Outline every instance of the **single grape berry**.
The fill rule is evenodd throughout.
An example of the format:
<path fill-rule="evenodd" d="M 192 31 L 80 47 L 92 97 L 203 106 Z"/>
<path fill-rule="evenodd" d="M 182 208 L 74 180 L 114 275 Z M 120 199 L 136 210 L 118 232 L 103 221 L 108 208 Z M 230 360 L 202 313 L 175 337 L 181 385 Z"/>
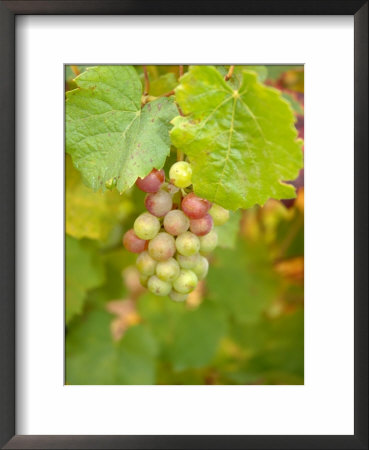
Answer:
<path fill-rule="evenodd" d="M 194 290 L 195 289 L 198 282 L 198 278 L 194 272 L 190 270 L 182 269 L 179 275 L 173 283 L 173 287 L 176 292 L 183 294 L 187 294 Z"/>
<path fill-rule="evenodd" d="M 182 210 L 189 218 L 194 219 L 198 219 L 202 217 L 207 213 L 211 206 L 211 204 L 208 200 L 198 197 L 192 192 L 185 196 L 182 201 Z"/>
<path fill-rule="evenodd" d="M 205 255 L 210 253 L 216 248 L 218 241 L 218 237 L 216 231 L 213 229 L 206 235 L 200 237 L 200 253 Z"/>
<path fill-rule="evenodd" d="M 149 291 L 158 296 L 164 296 L 168 295 L 171 291 L 173 286 L 169 283 L 160 279 L 155 275 L 153 275 L 148 279 L 147 286 L 149 290 Z"/>
<path fill-rule="evenodd" d="M 174 290 L 172 290 L 169 295 L 169 296 L 173 301 L 178 302 L 183 302 L 187 300 L 188 296 L 187 294 L 182 294 Z"/>
<path fill-rule="evenodd" d="M 172 165 L 169 172 L 169 176 L 171 183 L 180 188 L 186 188 L 192 184 L 192 170 L 191 166 L 188 162 L 182 161 L 178 161 Z"/>
<path fill-rule="evenodd" d="M 141 274 L 145 276 L 150 276 L 154 274 L 156 269 L 157 263 L 148 253 L 147 251 L 143 251 L 137 258 L 136 262 L 136 266 Z"/>
<path fill-rule="evenodd" d="M 209 214 L 212 216 L 214 225 L 216 226 L 220 226 L 226 223 L 229 219 L 230 214 L 229 211 L 222 207 L 216 204 L 213 204 L 213 205 L 209 211 Z"/>
<path fill-rule="evenodd" d="M 162 217 L 166 215 L 172 208 L 172 196 L 167 192 L 163 190 L 160 190 L 156 193 L 152 193 L 147 195 L 145 199 L 145 206 L 148 211 L 153 215 L 157 217 Z"/>
<path fill-rule="evenodd" d="M 178 276 L 180 272 L 180 268 L 178 262 L 173 258 L 171 258 L 167 260 L 162 262 L 159 262 L 156 267 L 156 274 L 160 279 L 164 281 L 171 282 L 175 280 Z"/>
<path fill-rule="evenodd" d="M 157 261 L 164 261 L 174 256 L 176 249 L 174 237 L 169 234 L 165 232 L 160 232 L 156 237 L 149 242 L 148 247 L 148 251 L 151 257 Z"/>
<path fill-rule="evenodd" d="M 197 253 L 193 255 L 187 256 L 182 255 L 178 253 L 177 252 L 176 257 L 176 258 L 181 268 L 186 269 L 193 269 L 199 261 L 199 260 L 201 256 Z"/>
<path fill-rule="evenodd" d="M 135 233 L 133 229 L 130 229 L 124 234 L 123 239 L 123 244 L 126 249 L 131 252 L 136 253 L 140 253 L 147 249 L 148 245 L 148 241 L 140 239 Z"/>
<path fill-rule="evenodd" d="M 180 210 L 172 210 L 167 213 L 164 218 L 163 224 L 166 231 L 170 234 L 176 236 L 183 233 L 187 231 L 190 225 L 190 221 L 186 215 Z"/>
<path fill-rule="evenodd" d="M 190 232 L 186 232 L 181 234 L 177 237 L 175 243 L 177 250 L 181 255 L 188 256 L 196 254 L 200 249 L 200 241 L 198 237 L 194 234 Z"/>
<path fill-rule="evenodd" d="M 199 280 L 201 280 L 205 278 L 208 272 L 209 264 L 208 260 L 205 257 L 201 256 L 200 256 L 198 261 L 196 265 L 192 268 L 192 270 L 197 276 Z"/>
<path fill-rule="evenodd" d="M 204 216 L 199 219 L 191 219 L 190 222 L 190 231 L 198 236 L 202 236 L 205 235 L 209 233 L 213 226 L 213 220 L 211 215 L 209 214 L 205 214 Z"/>
<path fill-rule="evenodd" d="M 160 188 L 165 179 L 165 173 L 163 169 L 160 170 L 154 169 L 144 178 L 137 178 L 136 182 L 136 186 L 141 190 L 148 193 L 153 193 L 157 192 Z"/>
<path fill-rule="evenodd" d="M 160 229 L 161 225 L 159 219 L 153 215 L 147 212 L 140 214 L 136 219 L 134 223 L 134 230 L 136 234 L 139 238 L 147 240 L 152 239 L 157 235 Z"/>

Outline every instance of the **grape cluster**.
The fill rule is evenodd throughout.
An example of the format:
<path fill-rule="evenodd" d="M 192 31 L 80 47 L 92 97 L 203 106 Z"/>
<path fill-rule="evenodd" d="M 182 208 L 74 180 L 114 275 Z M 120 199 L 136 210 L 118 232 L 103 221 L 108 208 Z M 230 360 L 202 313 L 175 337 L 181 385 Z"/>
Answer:
<path fill-rule="evenodd" d="M 192 192 L 187 193 L 184 189 L 191 185 L 192 172 L 191 165 L 183 160 L 172 165 L 169 174 L 170 181 L 166 184 L 164 170 L 153 169 L 144 179 L 138 178 L 135 185 L 147 194 L 145 200 L 145 206 L 147 210 L 136 218 L 133 228 L 126 232 L 123 238 L 123 244 L 128 251 L 138 253 L 136 264 L 139 271 L 141 284 L 146 287 L 154 294 L 160 296 L 168 296 L 173 300 L 178 302 L 185 301 L 189 293 L 195 289 L 199 281 L 206 277 L 209 264 L 206 256 L 216 248 L 218 237 L 213 225 L 223 225 L 229 219 L 229 212 L 223 208 L 197 196 Z"/>

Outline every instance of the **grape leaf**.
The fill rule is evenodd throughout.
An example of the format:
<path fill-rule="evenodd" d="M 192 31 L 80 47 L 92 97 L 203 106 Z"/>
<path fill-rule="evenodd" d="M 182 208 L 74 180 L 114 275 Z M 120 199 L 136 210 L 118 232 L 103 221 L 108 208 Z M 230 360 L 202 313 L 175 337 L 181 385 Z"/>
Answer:
<path fill-rule="evenodd" d="M 66 383 L 74 385 L 90 385 L 155 384 L 155 356 L 157 352 L 157 346 L 155 340 L 147 329 L 141 325 L 130 327 L 120 341 L 114 343 L 110 331 L 111 315 L 104 311 L 95 310 L 88 313 L 84 319 L 74 324 L 68 332 L 66 340 Z"/>
<path fill-rule="evenodd" d="M 216 352 L 220 340 L 226 332 L 227 326 L 226 316 L 223 310 L 216 304 L 206 300 L 196 311 L 186 309 L 184 304 L 167 301 L 148 293 L 139 299 L 139 313 L 160 344 L 161 350 L 161 360 L 171 364 L 175 371 L 205 367 L 211 360 Z"/>
<path fill-rule="evenodd" d="M 142 84 L 133 66 L 100 66 L 90 68 L 76 78 L 77 89 L 67 92 L 66 107 L 66 150 L 72 157 L 74 165 L 81 172 L 84 183 L 95 190 L 101 189 L 105 191 L 105 182 L 114 179 L 118 192 L 123 192 L 132 186 L 138 177 L 144 177 L 154 168 L 161 169 L 170 151 L 170 120 L 179 113 L 172 98 L 159 98 L 147 104 L 141 109 Z"/>
<path fill-rule="evenodd" d="M 237 211 L 233 212 L 231 210 L 229 219 L 224 225 L 215 227 L 218 237 L 218 246 L 222 248 L 229 248 L 231 249 L 235 248 L 238 233 L 239 233 L 241 215 L 241 211 Z"/>
<path fill-rule="evenodd" d="M 235 250 L 218 248 L 215 252 L 213 261 L 207 277 L 208 297 L 216 302 L 228 311 L 237 322 L 250 323 L 258 320 L 269 305 L 277 298 L 280 287 L 280 279 L 273 271 L 272 265 L 268 260 L 268 250 L 263 244 L 251 244 L 240 240 Z"/>
<path fill-rule="evenodd" d="M 81 313 L 85 302 L 88 290 L 100 286 L 105 280 L 105 275 L 103 266 L 101 262 L 97 257 L 95 248 L 91 242 L 87 241 L 80 241 L 66 235 L 66 303 L 65 312 L 67 325 L 73 317 Z"/>
<path fill-rule="evenodd" d="M 66 231 L 69 235 L 79 239 L 86 238 L 105 241 L 115 226 L 128 217 L 132 211 L 133 207 L 132 201 L 124 196 L 120 196 L 117 191 L 108 191 L 104 193 L 95 193 L 82 183 L 80 173 L 74 168 L 70 157 L 67 154 L 66 165 Z"/>
<path fill-rule="evenodd" d="M 264 318 L 257 322 L 244 327 L 236 323 L 231 330 L 232 337 L 238 345 L 246 351 L 249 356 L 237 371 L 233 369 L 228 375 L 231 379 L 241 383 L 247 383 L 259 380 L 264 384 L 303 384 L 304 368 L 304 313 L 301 309 L 287 315 L 270 320 Z"/>
<path fill-rule="evenodd" d="M 256 204 L 262 205 L 270 198 L 282 199 L 295 197 L 295 188 L 282 181 L 295 179 L 302 165 L 302 156 L 301 143 L 297 138 L 297 134 L 294 124 L 294 116 L 290 106 L 276 89 L 265 86 L 258 81 L 256 73 L 244 70 L 238 88 L 234 91 L 214 66 L 191 66 L 189 70 L 181 79 L 181 83 L 176 89 L 176 99 L 185 116 L 178 116 L 171 122 L 175 125 L 171 132 L 172 143 L 188 155 L 193 167 L 193 185 L 196 193 L 228 209 L 248 208 Z"/>
<path fill-rule="evenodd" d="M 169 358 L 172 363 L 175 370 L 182 370 L 190 368 L 198 368 L 206 366 L 211 360 L 215 354 L 220 340 L 226 332 L 226 325 L 227 327 L 226 317 L 223 310 L 217 306 L 207 301 L 200 306 L 196 311 L 192 311 L 186 314 L 180 322 L 174 332 L 174 337 L 168 350 Z"/>

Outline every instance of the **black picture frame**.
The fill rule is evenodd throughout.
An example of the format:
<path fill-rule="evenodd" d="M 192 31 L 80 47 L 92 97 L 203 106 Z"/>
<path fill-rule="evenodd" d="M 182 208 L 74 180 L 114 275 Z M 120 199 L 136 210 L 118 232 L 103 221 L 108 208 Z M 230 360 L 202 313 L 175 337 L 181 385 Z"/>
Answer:
<path fill-rule="evenodd" d="M 364 0 L 289 0 L 208 1 L 188 0 L 182 3 L 165 0 L 146 1 L 142 0 L 64 0 L 22 1 L 0 1 L 0 253 L 0 435 L 0 445 L 7 449 L 152 449 L 156 448 L 173 449 L 368 449 L 368 124 L 368 2 Z M 21 14 L 121 14 L 125 15 L 142 14 L 156 15 L 160 14 L 251 15 L 354 15 L 355 65 L 355 81 L 354 100 L 355 128 L 354 132 L 355 146 L 355 196 L 354 205 L 355 235 L 354 280 L 355 310 L 354 421 L 354 435 L 344 436 L 163 436 L 134 436 L 130 435 L 112 436 L 15 436 L 15 374 L 15 296 L 16 292 L 15 263 L 16 242 L 15 215 L 16 181 L 15 126 L 15 17 Z"/>

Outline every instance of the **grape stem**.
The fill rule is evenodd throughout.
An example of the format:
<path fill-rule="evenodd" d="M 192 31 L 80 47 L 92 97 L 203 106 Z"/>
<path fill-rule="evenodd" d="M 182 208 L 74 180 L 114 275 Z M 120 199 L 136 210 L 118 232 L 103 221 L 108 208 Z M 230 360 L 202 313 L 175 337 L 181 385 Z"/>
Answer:
<path fill-rule="evenodd" d="M 229 68 L 228 72 L 225 76 L 224 78 L 226 82 L 227 81 L 232 77 L 234 70 L 235 66 L 233 65 L 232 64 Z"/>
<path fill-rule="evenodd" d="M 70 66 L 70 67 L 74 74 L 76 76 L 80 75 L 80 71 L 78 67 L 79 66 L 73 65 Z"/>
<path fill-rule="evenodd" d="M 182 151 L 178 149 L 177 150 L 177 161 L 183 161 L 184 157 L 184 155 Z"/>

